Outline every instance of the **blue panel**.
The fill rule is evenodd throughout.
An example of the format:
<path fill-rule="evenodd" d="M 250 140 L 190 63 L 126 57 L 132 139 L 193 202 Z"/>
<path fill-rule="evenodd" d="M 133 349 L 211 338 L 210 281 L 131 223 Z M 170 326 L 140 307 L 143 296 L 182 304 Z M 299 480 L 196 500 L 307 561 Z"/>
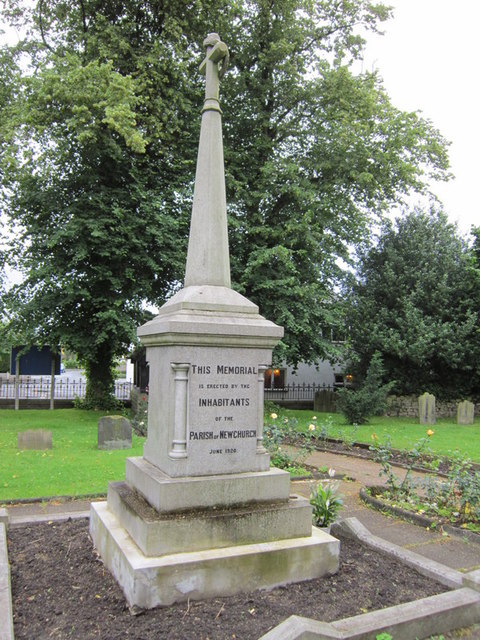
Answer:
<path fill-rule="evenodd" d="M 28 351 L 21 355 L 20 354 L 19 363 L 20 375 L 51 375 L 51 366 L 52 356 L 55 356 L 55 375 L 60 375 L 60 364 L 61 358 L 60 354 L 53 354 L 49 347 L 45 347 L 39 348 L 35 347 L 31 347 Z M 17 354 L 25 348 L 20 346 L 12 348 L 11 363 L 11 373 L 16 375 L 16 360 Z"/>

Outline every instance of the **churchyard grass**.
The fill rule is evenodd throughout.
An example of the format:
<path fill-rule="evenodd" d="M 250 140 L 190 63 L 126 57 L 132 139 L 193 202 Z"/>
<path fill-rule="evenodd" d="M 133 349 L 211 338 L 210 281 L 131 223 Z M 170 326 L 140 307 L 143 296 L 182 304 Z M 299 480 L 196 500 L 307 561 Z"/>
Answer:
<path fill-rule="evenodd" d="M 97 420 L 106 413 L 73 409 L 51 410 L 0 410 L 0 502 L 7 500 L 59 496 L 78 496 L 106 492 L 108 481 L 125 479 L 125 457 L 142 455 L 144 439 L 132 434 L 132 449 L 106 451 L 97 449 Z M 29 429 L 45 429 L 51 431 L 53 448 L 45 451 L 17 450 L 17 433 Z"/>
<path fill-rule="evenodd" d="M 317 413 L 307 410 L 294 410 L 280 409 L 278 415 L 298 419 L 298 429 L 303 432 L 312 434 L 318 437 L 328 437 L 343 440 L 350 444 L 355 441 L 363 443 L 372 444 L 372 435 L 376 435 L 377 442 L 384 443 L 389 435 L 392 448 L 408 450 L 424 436 L 428 427 L 434 431 L 434 436 L 429 441 L 429 447 L 435 455 L 446 456 L 456 451 L 468 456 L 472 461 L 480 463 L 480 418 L 476 417 L 473 425 L 457 425 L 455 419 L 437 419 L 436 424 L 431 427 L 419 424 L 418 420 L 404 417 L 389 417 L 379 416 L 370 418 L 369 423 L 364 425 L 346 425 L 344 416 L 340 414 L 333 414 Z M 307 429 L 312 423 L 315 427 L 314 431 Z"/>

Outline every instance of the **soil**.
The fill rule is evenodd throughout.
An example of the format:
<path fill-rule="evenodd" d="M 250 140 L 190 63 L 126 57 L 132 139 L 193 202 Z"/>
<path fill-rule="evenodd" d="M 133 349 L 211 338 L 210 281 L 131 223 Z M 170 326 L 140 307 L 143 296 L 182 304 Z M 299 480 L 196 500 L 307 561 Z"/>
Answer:
<path fill-rule="evenodd" d="M 129 611 L 121 590 L 94 550 L 88 529 L 88 520 L 82 519 L 59 523 L 39 524 L 8 529 L 8 546 L 11 569 L 15 639 L 83 639 L 184 640 L 192 637 L 198 640 L 256 640 L 292 614 L 331 621 L 448 591 L 445 587 L 386 556 L 382 556 L 356 542 L 341 538 L 340 569 L 336 575 L 278 588 L 203 601 L 183 603 L 134 615 Z"/>

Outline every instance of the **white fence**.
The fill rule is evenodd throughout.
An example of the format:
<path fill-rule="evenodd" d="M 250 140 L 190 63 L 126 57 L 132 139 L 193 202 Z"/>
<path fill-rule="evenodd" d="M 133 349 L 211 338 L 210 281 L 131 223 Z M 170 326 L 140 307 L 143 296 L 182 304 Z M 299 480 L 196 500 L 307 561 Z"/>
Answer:
<path fill-rule="evenodd" d="M 28 399 L 49 400 L 51 397 L 51 376 L 20 376 L 18 387 L 18 398 L 23 400 Z M 63 377 L 55 377 L 54 388 L 54 399 L 59 399 L 72 400 L 76 398 L 84 398 L 86 390 L 86 381 L 81 378 L 71 378 Z M 15 389 L 16 383 L 14 375 L 7 378 L 0 378 L 0 399 L 15 399 L 16 395 Z M 119 380 L 115 382 L 115 397 L 120 400 L 126 400 L 130 399 L 130 395 L 133 384 L 124 380 Z"/>

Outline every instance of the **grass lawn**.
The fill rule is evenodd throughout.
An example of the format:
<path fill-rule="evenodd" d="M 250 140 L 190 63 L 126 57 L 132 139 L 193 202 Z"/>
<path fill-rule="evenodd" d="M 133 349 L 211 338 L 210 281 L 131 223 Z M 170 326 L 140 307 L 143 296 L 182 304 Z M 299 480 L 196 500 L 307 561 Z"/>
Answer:
<path fill-rule="evenodd" d="M 105 451 L 97 450 L 97 422 L 102 413 L 72 409 L 53 410 L 0 410 L 0 501 L 27 498 L 38 498 L 67 495 L 74 496 L 106 492 L 108 481 L 125 479 L 125 457 L 142 455 L 144 439 L 133 434 L 133 448 L 127 450 Z M 298 429 L 306 430 L 312 421 L 316 426 L 315 433 L 319 434 L 323 424 L 327 428 L 327 436 L 346 440 L 372 443 L 371 437 L 374 432 L 381 444 L 390 434 L 393 448 L 409 449 L 426 435 L 427 427 L 407 418 L 392 418 L 378 417 L 372 418 L 369 424 L 355 428 L 346 424 L 341 414 L 317 414 L 314 421 L 314 411 L 282 410 L 278 411 L 277 422 L 286 417 L 298 419 Z M 449 455 L 455 450 L 468 455 L 473 461 L 480 462 L 480 419 L 476 418 L 474 426 L 460 426 L 451 420 L 439 419 L 433 429 L 435 434 L 428 440 L 431 449 L 440 455 Z M 53 449 L 44 451 L 21 451 L 17 449 L 17 433 L 24 430 L 41 428 L 52 431 Z M 268 412 L 264 418 L 271 422 Z"/>
<path fill-rule="evenodd" d="M 97 449 L 97 421 L 105 413 L 72 409 L 52 410 L 0 410 L 0 502 L 5 500 L 38 497 L 46 497 L 67 495 L 74 496 L 96 493 L 106 493 L 108 481 L 121 480 L 125 478 L 125 457 L 142 455 L 144 439 L 133 434 L 132 440 L 133 448 L 125 450 L 105 451 Z M 25 430 L 42 428 L 52 431 L 52 449 L 44 451 L 21 451 L 17 449 L 17 433 Z"/>
<path fill-rule="evenodd" d="M 331 414 L 317 413 L 307 410 L 290 410 L 282 409 L 277 411 L 278 415 L 277 421 L 285 418 L 297 418 L 299 430 L 306 431 L 310 423 L 316 424 L 316 429 L 313 433 L 319 434 L 323 425 L 326 429 L 328 437 L 344 439 L 348 442 L 354 441 L 372 444 L 372 434 L 376 434 L 379 443 L 384 443 L 389 434 L 391 438 L 392 447 L 399 449 L 411 449 L 421 438 L 425 437 L 428 426 L 419 424 L 417 420 L 401 417 L 397 418 L 379 417 L 372 417 L 368 424 L 355 427 L 345 424 L 345 417 L 341 414 Z M 474 425 L 457 425 L 454 419 L 438 419 L 435 425 L 431 427 L 435 434 L 429 440 L 429 446 L 436 455 L 450 455 L 456 450 L 467 455 L 474 461 L 480 463 L 480 418 L 476 417 Z M 271 422 L 270 416 L 267 412 L 265 418 Z M 315 415 L 317 420 L 312 420 Z"/>

